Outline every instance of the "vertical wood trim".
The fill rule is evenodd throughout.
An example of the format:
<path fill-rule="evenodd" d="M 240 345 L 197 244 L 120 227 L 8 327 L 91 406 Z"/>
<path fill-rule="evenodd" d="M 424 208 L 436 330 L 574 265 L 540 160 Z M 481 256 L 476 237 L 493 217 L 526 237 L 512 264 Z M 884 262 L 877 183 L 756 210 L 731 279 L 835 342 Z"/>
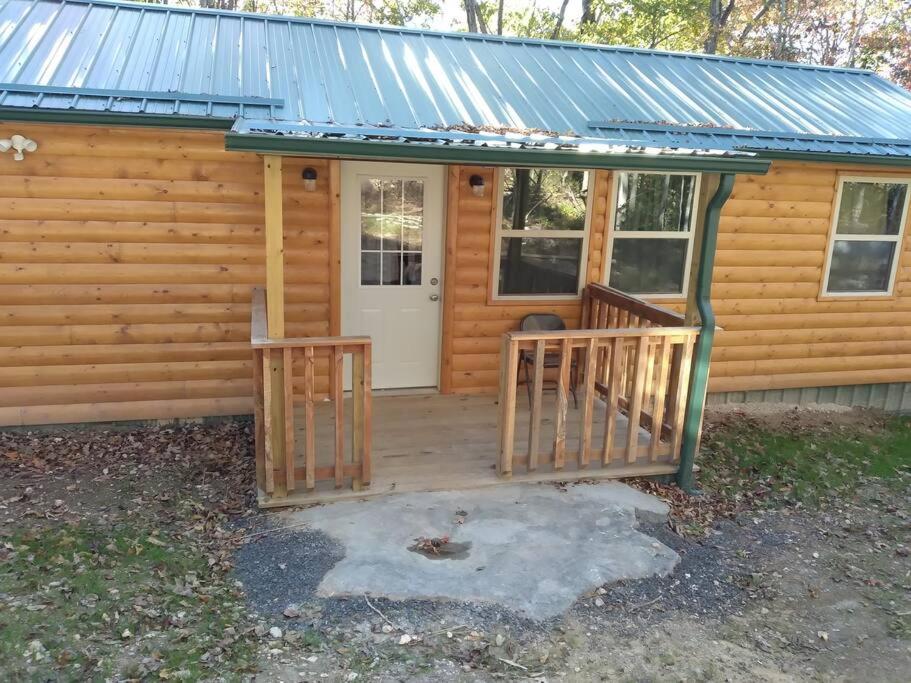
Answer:
<path fill-rule="evenodd" d="M 658 367 L 656 385 L 654 393 L 654 406 L 652 416 L 652 431 L 649 449 L 649 462 L 656 462 L 663 427 L 669 371 L 671 363 L 671 341 L 669 337 L 662 337 L 657 358 Z"/>
<path fill-rule="evenodd" d="M 541 414 L 543 390 L 544 365 L 546 346 L 546 341 L 542 339 L 536 341 L 534 356 L 534 375 L 532 391 L 532 401 L 529 420 L 528 455 L 528 470 L 533 472 L 537 468 L 540 438 Z"/>
<path fill-rule="evenodd" d="M 565 463 L 565 449 L 568 403 L 568 392 L 572 353 L 571 339 L 563 339 L 561 343 L 559 374 L 558 379 L 556 401 L 556 413 L 554 427 L 553 462 L 554 469 L 559 470 L 563 468 Z"/>
<path fill-rule="evenodd" d="M 593 412 L 597 363 L 599 351 L 597 344 L 597 340 L 593 338 L 589 340 L 586 352 L 586 365 L 584 371 L 584 390 L 583 409 L 581 421 L 582 432 L 580 437 L 579 464 L 580 468 L 585 468 L 589 465 L 592 435 Z"/>
<path fill-rule="evenodd" d="M 264 167 L 265 242 L 266 246 L 266 257 L 267 323 L 268 335 L 273 338 L 283 338 L 285 334 L 284 287 L 282 181 L 282 160 L 280 156 L 267 155 L 263 157 Z"/>
<path fill-rule="evenodd" d="M 632 384 L 628 414 L 626 458 L 628 464 L 633 464 L 638 457 L 638 443 L 640 420 L 643 400 L 646 366 L 649 360 L 649 338 L 644 335 L 638 338 L 635 354 L 635 369 L 632 379 Z"/>
<path fill-rule="evenodd" d="M 698 313 L 696 305 L 696 280 L 699 270 L 699 257 L 705 229 L 705 218 L 708 205 L 718 188 L 720 178 L 718 174 L 703 173 L 701 178 L 697 200 L 696 214 L 694 218 L 689 271 L 685 312 L 685 325 L 691 326 L 698 324 Z"/>
<path fill-rule="evenodd" d="M 343 378 L 343 367 L 344 351 L 343 346 L 337 345 L 332 347 L 333 351 L 333 357 L 331 363 L 334 367 L 333 397 L 335 429 L 334 434 L 335 452 L 334 471 L 336 488 L 342 488 L 344 481 L 344 395 L 342 382 Z"/>
<path fill-rule="evenodd" d="M 502 371 L 500 393 L 500 447 L 499 474 L 503 477 L 509 478 L 512 474 L 513 451 L 515 423 L 518 358 L 517 344 L 506 333 L 503 337 L 501 355 Z"/>
<path fill-rule="evenodd" d="M 625 346 L 623 338 L 614 338 L 611 343 L 610 358 L 610 367 L 608 381 L 608 396 L 606 408 L 606 422 L 602 455 L 602 462 L 606 467 L 611 461 L 612 450 L 616 432 L 620 393 L 623 376 L 623 365 L 625 358 Z"/>
<path fill-rule="evenodd" d="M 441 341 L 440 392 L 445 395 L 452 391 L 452 370 L 454 338 L 455 298 L 456 272 L 458 249 L 458 235 L 460 182 L 462 166 L 449 166 L 447 173 L 447 194 L 443 281 L 443 302 Z"/>
<path fill-rule="evenodd" d="M 315 361 L 313 347 L 304 347 L 304 363 L 305 433 L 305 467 L 306 487 L 309 491 L 315 488 L 316 444 L 314 405 Z"/>
<path fill-rule="evenodd" d="M 328 163 L 329 177 L 329 238 L 328 242 L 329 258 L 330 307 L 329 314 L 329 336 L 341 336 L 341 294 L 342 290 L 341 275 L 341 238 L 340 191 L 340 160 L 330 160 Z"/>
<path fill-rule="evenodd" d="M 283 419 L 283 429 L 285 464 L 286 488 L 291 492 L 295 487 L 295 444 L 293 398 L 293 365 L 291 348 L 282 348 L 283 366 L 282 370 L 283 374 L 282 388 L 284 421 Z"/>

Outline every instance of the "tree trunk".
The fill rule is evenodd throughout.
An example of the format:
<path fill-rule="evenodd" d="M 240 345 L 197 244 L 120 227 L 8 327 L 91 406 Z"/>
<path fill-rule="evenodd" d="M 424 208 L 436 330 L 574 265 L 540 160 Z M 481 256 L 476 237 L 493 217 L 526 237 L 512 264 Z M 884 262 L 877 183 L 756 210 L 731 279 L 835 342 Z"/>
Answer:
<path fill-rule="evenodd" d="M 704 52 L 708 54 L 716 54 L 719 40 L 726 26 L 735 5 L 735 0 L 716 0 L 710 0 L 709 7 L 709 25 L 706 39 L 703 46 Z"/>
<path fill-rule="evenodd" d="M 551 36 L 551 38 L 555 40 L 559 38 L 560 33 L 565 18 L 565 14 L 569 0 L 563 0 L 561 6 L 555 26 Z M 502 6 L 502 0 L 501 1 L 501 8 Z"/>

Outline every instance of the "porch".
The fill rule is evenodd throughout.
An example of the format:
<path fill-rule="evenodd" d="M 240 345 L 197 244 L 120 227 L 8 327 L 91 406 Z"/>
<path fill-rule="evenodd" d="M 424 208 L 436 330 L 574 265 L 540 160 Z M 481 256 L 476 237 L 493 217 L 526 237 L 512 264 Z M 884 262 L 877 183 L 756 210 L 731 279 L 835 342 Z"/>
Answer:
<path fill-rule="evenodd" d="M 398 492 L 483 487 L 511 481 L 555 481 L 669 474 L 678 471 L 693 351 L 699 328 L 685 325 L 683 316 L 593 283 L 584 290 L 583 329 L 552 332 L 508 332 L 502 338 L 500 395 L 464 395 L 429 393 L 374 393 L 371 386 L 371 339 L 364 337 L 269 339 L 266 333 L 266 293 L 255 291 L 251 341 L 254 351 L 257 472 L 260 505 L 282 506 Z M 523 386 L 522 356 L 529 352 L 529 387 Z M 577 367 L 577 406 L 571 396 L 571 372 Z M 556 368 L 545 367 L 544 358 L 559 360 Z"/>

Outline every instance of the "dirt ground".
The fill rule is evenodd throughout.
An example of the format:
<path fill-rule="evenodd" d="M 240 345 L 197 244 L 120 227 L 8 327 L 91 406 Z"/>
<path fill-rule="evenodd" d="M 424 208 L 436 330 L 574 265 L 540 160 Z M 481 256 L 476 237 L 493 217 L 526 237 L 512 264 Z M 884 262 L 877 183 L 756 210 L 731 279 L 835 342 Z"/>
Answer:
<path fill-rule="evenodd" d="M 911 670 L 911 531 L 907 479 L 899 485 L 874 479 L 815 506 L 765 500 L 762 481 L 740 486 L 737 493 L 689 498 L 671 488 L 644 482 L 640 486 L 669 498 L 675 512 L 668 524 L 642 521 L 641 528 L 676 550 L 683 559 L 670 577 L 607 585 L 580 599 L 565 616 L 535 623 L 493 606 L 425 601 L 400 604 L 372 598 L 326 599 L 313 595 L 320 578 L 339 557 L 332 538 L 309 539 L 325 550 L 301 556 L 293 534 L 314 532 L 277 528 L 278 517 L 253 509 L 248 426 L 240 423 L 128 429 L 0 433 L 0 675 L 7 679 L 76 680 L 107 678 L 114 680 L 424 681 L 553 680 L 582 681 L 751 681 L 755 680 L 906 681 Z M 136 611 L 136 605 L 119 605 L 117 588 L 96 628 L 82 611 L 73 622 L 74 643 L 50 641 L 40 617 L 28 633 L 13 628 L 32 609 L 56 610 L 54 620 L 66 619 L 79 594 L 52 601 L 47 583 L 22 582 L 46 569 L 23 549 L 31 536 L 49 538 L 60 527 L 120 528 L 124 523 L 142 527 L 148 554 L 162 544 L 169 547 L 150 564 L 149 574 L 167 574 L 169 561 L 185 550 L 205 559 L 175 605 L 157 602 L 156 588 L 143 591 L 142 618 L 110 626 L 102 617 Z M 869 429 L 864 416 L 803 411 L 766 418 L 772 428 L 829 429 L 831 421 L 854 421 Z M 105 547 L 90 546 L 105 560 Z"/>

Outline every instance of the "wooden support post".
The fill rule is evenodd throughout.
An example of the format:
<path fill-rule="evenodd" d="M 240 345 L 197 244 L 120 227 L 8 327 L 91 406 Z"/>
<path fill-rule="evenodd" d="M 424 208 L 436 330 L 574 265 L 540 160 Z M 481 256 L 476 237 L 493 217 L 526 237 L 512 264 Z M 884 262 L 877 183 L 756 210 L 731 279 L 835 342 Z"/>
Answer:
<path fill-rule="evenodd" d="M 329 336 L 341 336 L 341 227 L 340 204 L 340 160 L 329 160 L 329 189 L 330 213 L 328 250 L 329 252 Z M 334 399 L 336 390 L 335 374 L 336 370 L 335 364 L 330 363 L 329 370 L 329 376 L 330 398 Z"/>
<path fill-rule="evenodd" d="M 333 355 L 330 364 L 334 367 L 332 392 L 334 411 L 334 431 L 335 457 L 334 461 L 335 487 L 342 488 L 344 481 L 344 395 L 342 382 L 343 378 L 343 365 L 344 353 L 343 346 L 337 345 L 332 348 Z"/>
<path fill-rule="evenodd" d="M 282 157 L 265 155 L 264 162 L 265 240 L 266 244 L 266 285 L 267 333 L 270 338 L 279 339 L 285 336 L 282 191 Z M 267 482 L 269 478 L 269 459 L 275 475 L 273 496 L 282 497 L 287 496 L 286 471 L 293 467 L 293 462 L 286 465 L 286 456 L 293 459 L 293 455 L 285 452 L 286 441 L 285 374 L 283 354 L 265 351 L 264 355 L 264 385 Z"/>
<path fill-rule="evenodd" d="M 280 156 L 265 155 L 264 160 L 264 176 L 265 180 L 264 191 L 265 212 L 267 332 L 270 338 L 276 339 L 285 337 L 284 295 L 283 226 L 282 161 Z"/>
<path fill-rule="evenodd" d="M 365 374 L 363 348 L 352 353 L 352 424 L 351 428 L 352 442 L 352 463 L 362 469 L 363 459 L 363 428 L 365 404 L 364 399 L 364 386 Z M 361 472 L 353 475 L 352 484 L 353 490 L 360 491 L 363 485 Z"/>

